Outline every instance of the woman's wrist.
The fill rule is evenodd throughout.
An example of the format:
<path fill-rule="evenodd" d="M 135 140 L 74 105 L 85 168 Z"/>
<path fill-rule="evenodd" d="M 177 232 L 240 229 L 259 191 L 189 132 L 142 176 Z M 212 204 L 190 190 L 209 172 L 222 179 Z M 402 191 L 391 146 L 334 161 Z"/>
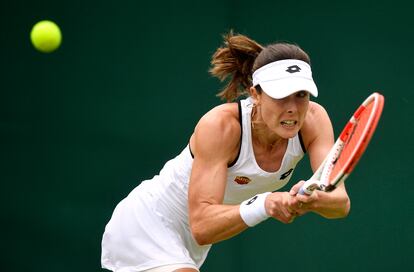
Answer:
<path fill-rule="evenodd" d="M 269 218 L 269 216 L 266 211 L 265 204 L 266 197 L 270 194 L 272 193 L 270 192 L 264 192 L 266 193 L 259 194 L 247 200 L 243 201 L 240 205 L 240 209 L 239 209 L 242 220 L 250 227 L 252 227 Z"/>

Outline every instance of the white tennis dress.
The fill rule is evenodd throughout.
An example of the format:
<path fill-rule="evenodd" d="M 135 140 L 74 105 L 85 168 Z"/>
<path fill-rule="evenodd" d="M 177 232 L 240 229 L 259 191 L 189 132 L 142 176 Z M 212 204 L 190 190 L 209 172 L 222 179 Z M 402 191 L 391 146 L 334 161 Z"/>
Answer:
<path fill-rule="evenodd" d="M 103 235 L 101 263 L 103 268 L 119 272 L 141 271 L 160 266 L 172 264 L 187 264 L 199 267 L 203 264 L 211 245 L 200 246 L 193 238 L 189 227 L 187 195 L 190 175 L 193 158 L 188 144 L 179 155 L 166 163 L 161 172 L 150 180 L 145 180 L 117 205 Z M 246 99 L 239 102 L 239 109 L 242 131 L 240 152 L 234 164 L 229 166 L 224 202 L 226 204 L 239 204 L 243 201 L 259 193 L 278 190 L 288 182 L 297 163 L 304 155 L 303 145 L 299 135 L 289 139 L 288 145 L 279 170 L 271 173 L 263 170 L 259 167 L 255 159 L 252 145 L 251 132 L 251 117 L 252 103 L 250 99 Z"/>

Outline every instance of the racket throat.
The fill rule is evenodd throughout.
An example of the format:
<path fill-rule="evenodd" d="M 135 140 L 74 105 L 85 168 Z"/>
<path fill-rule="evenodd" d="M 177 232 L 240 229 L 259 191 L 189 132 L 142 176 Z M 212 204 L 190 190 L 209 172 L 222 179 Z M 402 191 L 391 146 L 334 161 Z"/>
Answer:
<path fill-rule="evenodd" d="M 336 186 L 331 184 L 330 184 L 326 186 L 324 186 L 324 190 L 322 191 L 329 192 L 330 192 L 334 190 L 335 188 L 336 190 Z"/>

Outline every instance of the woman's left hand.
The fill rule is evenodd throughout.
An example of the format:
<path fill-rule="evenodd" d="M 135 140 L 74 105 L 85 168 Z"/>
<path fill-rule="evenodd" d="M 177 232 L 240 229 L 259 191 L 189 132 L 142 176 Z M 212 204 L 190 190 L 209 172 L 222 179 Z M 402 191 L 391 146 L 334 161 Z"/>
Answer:
<path fill-rule="evenodd" d="M 292 187 L 289 193 L 291 196 L 295 196 L 292 201 L 294 210 L 298 215 L 302 215 L 306 213 L 311 211 L 316 213 L 326 218 L 330 218 L 330 219 L 346 217 L 349 212 L 350 208 L 350 201 L 345 189 L 344 185 L 342 184 L 332 192 L 327 192 L 316 190 L 310 195 L 302 195 L 298 194 L 299 190 L 304 183 L 304 181 L 300 181 Z"/>

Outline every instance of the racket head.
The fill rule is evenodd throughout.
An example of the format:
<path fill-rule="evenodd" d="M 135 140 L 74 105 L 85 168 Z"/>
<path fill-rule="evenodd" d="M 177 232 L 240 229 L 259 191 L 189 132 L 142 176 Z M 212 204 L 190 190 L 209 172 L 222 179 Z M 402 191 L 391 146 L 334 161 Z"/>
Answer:
<path fill-rule="evenodd" d="M 316 189 L 326 191 L 332 191 L 349 176 L 352 171 L 366 149 L 371 139 L 379 121 L 384 105 L 384 97 L 378 93 L 373 93 L 368 97 L 354 113 L 346 125 L 325 159 L 313 176 L 303 185 L 299 192 L 301 194 L 310 194 Z"/>
<path fill-rule="evenodd" d="M 384 97 L 378 93 L 374 93 L 369 96 L 355 112 L 341 133 L 339 139 L 343 144 L 342 150 L 332 163 L 331 170 L 323 182 L 326 184 L 325 191 L 332 191 L 349 176 L 365 151 L 375 131 L 382 113 L 384 102 Z"/>

